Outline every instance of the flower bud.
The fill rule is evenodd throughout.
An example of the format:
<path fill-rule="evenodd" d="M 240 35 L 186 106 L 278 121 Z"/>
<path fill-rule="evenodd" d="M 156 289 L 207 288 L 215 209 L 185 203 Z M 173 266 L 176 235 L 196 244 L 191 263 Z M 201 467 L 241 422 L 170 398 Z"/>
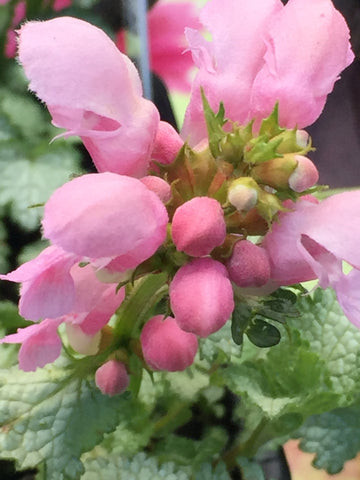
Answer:
<path fill-rule="evenodd" d="M 243 212 L 247 212 L 253 208 L 256 204 L 258 199 L 258 185 L 252 178 L 248 177 L 241 177 L 231 183 L 228 190 L 228 200 L 238 211 Z"/>
<path fill-rule="evenodd" d="M 93 335 L 89 335 L 84 332 L 79 325 L 67 323 L 66 326 L 66 332 L 70 346 L 77 352 L 84 355 L 94 355 L 98 353 L 101 336 L 101 331 L 99 331 Z"/>
<path fill-rule="evenodd" d="M 258 164 L 252 169 L 251 174 L 254 179 L 261 184 L 269 186 L 278 190 L 284 190 L 289 188 L 289 178 L 296 168 L 297 166 L 297 162 L 293 154 L 287 154 L 281 157 L 274 158 L 265 162 Z"/>
<path fill-rule="evenodd" d="M 241 240 L 235 244 L 232 255 L 227 263 L 227 267 L 230 278 L 234 283 L 240 287 L 260 287 L 267 283 L 270 277 L 270 265 L 267 253 L 264 249 L 247 240 Z"/>
<path fill-rule="evenodd" d="M 286 130 L 275 137 L 282 140 L 276 150 L 280 154 L 294 153 L 305 154 L 311 149 L 311 143 L 309 134 L 305 130 L 301 130 L 294 128 L 296 129 Z"/>
<path fill-rule="evenodd" d="M 116 360 L 109 360 L 100 367 L 97 370 L 95 374 L 95 381 L 97 386 L 101 391 L 104 394 L 111 396 L 117 395 L 123 393 L 127 388 L 129 384 L 129 377 L 125 366 L 123 363 Z"/>
<path fill-rule="evenodd" d="M 297 166 L 289 178 L 289 187 L 296 192 L 300 193 L 315 185 L 319 178 L 319 174 L 317 169 L 312 161 L 306 157 L 299 155 L 297 155 L 294 157 L 297 162 Z"/>
<path fill-rule="evenodd" d="M 177 250 L 182 251 L 191 256 L 198 257 L 207 255 L 217 246 L 221 245 L 225 239 L 226 233 L 226 226 L 223 211 L 218 201 L 208 197 L 195 197 L 177 208 L 174 215 L 172 225 L 172 237 Z"/>
<path fill-rule="evenodd" d="M 142 346 L 143 355 L 146 362 L 153 370 L 180 371 L 184 370 L 192 364 L 198 348 L 198 341 L 194 334 L 183 331 L 178 325 L 174 318 L 168 317 L 164 319 L 162 315 L 157 315 L 149 320 L 145 325 L 141 333 L 140 339 Z"/>
<path fill-rule="evenodd" d="M 159 197 L 161 201 L 165 204 L 171 199 L 171 187 L 166 181 L 159 177 L 153 175 L 149 175 L 142 178 L 140 180 L 147 188 L 155 193 Z"/>
<path fill-rule="evenodd" d="M 192 332 L 201 337 L 205 337 L 218 330 L 224 325 L 230 316 L 234 308 L 233 291 L 226 269 L 223 264 L 211 258 L 194 259 L 194 260 L 180 268 L 174 277 L 170 287 L 170 297 L 171 307 L 177 322 L 180 328 L 188 332 Z"/>

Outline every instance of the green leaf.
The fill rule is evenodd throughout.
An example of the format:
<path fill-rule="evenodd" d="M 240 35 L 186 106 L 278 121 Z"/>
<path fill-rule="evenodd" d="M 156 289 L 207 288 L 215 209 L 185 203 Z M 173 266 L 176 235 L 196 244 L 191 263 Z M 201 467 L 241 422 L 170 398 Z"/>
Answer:
<path fill-rule="evenodd" d="M 10 332 L 10 333 L 14 332 L 19 328 L 28 326 L 31 322 L 25 320 L 19 315 L 18 310 L 18 306 L 10 301 L 0 301 L 0 327 Z"/>
<path fill-rule="evenodd" d="M 338 405 L 339 396 L 333 391 L 326 364 L 315 352 L 309 351 L 309 345 L 296 338 L 291 342 L 286 338 L 280 344 L 268 350 L 264 358 L 258 357 L 239 364 L 232 364 L 223 370 L 223 377 L 228 388 L 241 397 L 239 414 L 245 418 L 243 454 L 247 456 L 252 456 L 257 452 L 258 448 L 268 441 L 288 435 L 298 428 L 305 419 L 311 415 L 332 409 Z M 255 440 L 251 438 L 256 431 Z"/>
<path fill-rule="evenodd" d="M 329 474 L 335 474 L 341 471 L 345 462 L 355 457 L 360 450 L 360 405 L 355 405 L 351 407 L 338 409 L 318 415 L 310 417 L 297 433 L 296 437 L 301 437 L 300 448 L 304 451 L 317 454 L 312 464 L 317 468 L 326 469 Z"/>
<path fill-rule="evenodd" d="M 0 167 L 1 171 L 0 182 L 0 205 L 9 205 L 11 215 L 25 228 L 30 230 L 39 227 L 44 208 L 28 208 L 34 205 L 42 204 L 47 201 L 54 190 L 69 180 L 71 174 L 79 171 L 78 162 L 78 154 L 73 148 L 60 142 L 56 146 L 52 146 L 47 153 L 41 153 L 33 158 L 28 157 L 19 145 L 12 143 L 0 144 Z"/>
<path fill-rule="evenodd" d="M 94 386 L 93 382 L 79 376 L 64 362 L 59 361 L 54 364 L 33 373 L 20 372 L 16 367 L 10 370 L 0 370 L 0 423 L 2 427 L 0 435 L 0 458 L 12 458 L 16 460 L 17 467 L 21 469 L 31 468 L 43 462 L 45 462 L 46 480 L 72 480 L 79 479 L 84 470 L 82 463 L 79 459 L 81 454 L 91 449 L 101 441 L 104 433 L 114 430 L 122 415 L 126 419 L 128 401 L 125 396 L 106 397 Z"/>
<path fill-rule="evenodd" d="M 260 465 L 259 464 L 244 457 L 242 457 L 237 459 L 237 463 L 239 464 L 241 470 L 242 478 L 244 480 L 265 480 L 264 474 L 262 469 Z"/>
<path fill-rule="evenodd" d="M 209 143 L 210 150 L 214 158 L 218 157 L 220 153 L 219 144 L 222 139 L 227 135 L 222 128 L 227 121 L 225 118 L 225 112 L 223 103 L 221 102 L 217 114 L 212 110 L 202 88 L 201 89 L 201 93 L 206 124 L 208 133 Z"/>
<path fill-rule="evenodd" d="M 259 318 L 255 318 L 252 324 L 250 324 L 246 331 L 246 335 L 248 336 L 249 340 L 257 346 L 262 348 L 267 347 L 271 347 L 278 344 L 281 338 L 281 334 L 277 328 L 269 323 Z"/>
<path fill-rule="evenodd" d="M 85 460 L 85 473 L 81 476 L 81 480 L 109 480 L 111 479 L 124 480 L 190 480 L 191 476 L 191 472 L 184 467 L 179 469 L 174 463 L 170 462 L 159 465 L 156 458 L 147 456 L 143 453 L 138 453 L 132 458 L 126 458 L 116 455 L 110 455 L 106 457 L 99 456 L 95 458 L 89 458 Z"/>
<path fill-rule="evenodd" d="M 301 317 L 289 319 L 288 324 L 291 328 L 300 332 L 302 338 L 310 342 L 310 347 L 326 364 L 333 386 L 334 391 L 341 395 L 341 403 L 337 406 L 345 406 L 353 403 L 353 399 L 358 395 L 360 378 L 359 360 L 360 350 L 360 330 L 350 323 L 339 306 L 334 292 L 330 289 L 325 290 L 317 289 L 312 296 L 305 296 L 298 302 L 298 308 L 302 313 Z"/>

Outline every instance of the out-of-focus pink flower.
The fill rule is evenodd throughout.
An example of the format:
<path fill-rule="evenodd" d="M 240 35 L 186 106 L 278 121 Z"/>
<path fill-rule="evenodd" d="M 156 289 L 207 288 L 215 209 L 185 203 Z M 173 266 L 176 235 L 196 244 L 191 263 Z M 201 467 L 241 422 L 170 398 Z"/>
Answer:
<path fill-rule="evenodd" d="M 5 47 L 5 55 L 7 58 L 11 58 L 15 56 L 17 47 L 16 36 L 15 29 L 26 16 L 26 1 L 21 1 L 15 6 L 13 20 L 12 18 L 11 26 L 7 33 L 7 41 Z M 6 1 L 1 3 L 3 4 L 8 3 Z"/>
<path fill-rule="evenodd" d="M 137 179 L 112 173 L 85 175 L 74 179 L 56 190 L 45 206 L 45 210 L 43 222 L 44 236 L 66 251 L 82 256 L 93 258 L 109 257 L 109 261 L 116 257 L 117 261 L 117 269 L 121 271 L 135 267 L 152 255 L 166 238 L 168 215 L 163 204 L 156 194 L 151 191 Z"/>
<path fill-rule="evenodd" d="M 150 67 L 157 75 L 163 79 L 169 89 L 174 89 L 185 93 L 189 91 L 191 86 L 191 80 L 190 75 L 193 64 L 190 54 L 186 51 L 187 45 L 184 32 L 185 27 L 200 29 L 201 25 L 199 21 L 195 5 L 189 1 L 166 2 L 159 0 L 151 9 L 148 14 L 148 24 Z M 118 33 L 116 41 L 118 47 L 122 52 L 126 52 L 125 33 L 123 30 Z"/>
<path fill-rule="evenodd" d="M 177 322 L 180 328 L 188 332 L 192 332 L 201 337 L 206 337 L 220 329 L 226 322 L 229 318 L 234 308 L 233 291 L 226 269 L 223 264 L 210 258 L 200 258 L 194 260 L 180 268 L 174 277 L 170 287 L 170 297 L 171 307 Z"/>
<path fill-rule="evenodd" d="M 38 256 L 34 259 L 22 265 L 16 270 L 5 275 L 1 275 L 0 278 L 4 280 L 23 283 L 20 293 L 19 312 L 26 319 L 36 321 L 42 318 L 55 318 L 67 313 L 72 307 L 75 297 L 75 293 L 74 282 L 70 274 L 70 269 L 77 260 L 76 256 L 65 252 L 60 248 L 53 246 L 47 248 Z"/>
<path fill-rule="evenodd" d="M 268 281 L 270 277 L 270 263 L 266 251 L 260 247 L 247 240 L 239 240 L 234 246 L 232 254 L 227 263 L 227 267 L 230 278 L 235 284 L 241 287 L 259 287 L 265 285 Z"/>
<path fill-rule="evenodd" d="M 29 22 L 22 26 L 19 35 L 19 58 L 30 81 L 30 88 L 47 106 L 52 116 L 54 125 L 66 129 L 66 136 L 75 135 L 80 136 L 89 152 L 99 172 L 109 171 L 138 177 L 146 175 L 152 149 L 159 122 L 159 114 L 154 104 L 142 97 L 142 86 L 137 70 L 129 59 L 121 53 L 103 31 L 84 21 L 69 17 L 62 17 L 43 22 Z"/>
<path fill-rule="evenodd" d="M 360 327 L 359 315 L 360 309 L 360 297 L 359 293 L 360 277 L 360 251 L 358 247 L 358 233 L 360 222 L 360 191 L 352 191 L 332 196 L 319 203 L 306 199 L 297 202 L 293 207 L 293 211 L 279 214 L 279 223 L 274 223 L 272 229 L 265 237 L 263 245 L 269 256 L 271 267 L 271 279 L 279 285 L 287 285 L 318 278 L 321 288 L 333 287 L 337 294 L 339 302 L 348 317 L 356 326 Z M 351 274 L 345 275 L 342 269 L 342 260 L 355 267 Z M 349 225 L 353 227 L 350 234 Z"/>
<path fill-rule="evenodd" d="M 207 255 L 217 246 L 221 245 L 224 242 L 226 234 L 226 227 L 223 210 L 221 206 L 217 200 L 207 197 L 195 197 L 177 208 L 174 215 L 172 223 L 172 236 L 175 246 L 179 251 L 183 251 L 190 256 L 199 257 Z"/>
<path fill-rule="evenodd" d="M 98 388 L 105 394 L 111 396 L 117 395 L 123 393 L 127 388 L 129 384 L 129 376 L 126 369 L 125 365 L 121 362 L 114 360 L 109 360 L 97 369 L 95 376 L 95 381 Z"/>
<path fill-rule="evenodd" d="M 278 100 L 280 124 L 285 127 L 301 127 L 309 125 L 315 121 L 323 109 L 326 99 L 341 71 L 350 64 L 354 57 L 349 45 L 349 30 L 342 16 L 334 7 L 331 0 L 290 0 L 284 8 L 280 0 L 259 0 L 255 2 L 248 0 L 210 0 L 203 9 L 199 18 L 212 35 L 213 42 L 206 42 L 197 30 L 188 29 L 187 36 L 195 63 L 200 69 L 193 83 L 190 103 L 186 113 L 182 136 L 194 145 L 207 136 L 203 114 L 200 87 L 202 87 L 212 108 L 217 111 L 220 101 L 224 102 L 226 117 L 243 124 L 254 118 L 259 122 L 269 115 Z"/>
<path fill-rule="evenodd" d="M 53 5 L 53 10 L 56 11 L 60 11 L 71 6 L 72 4 L 72 0 L 54 0 Z"/>
<path fill-rule="evenodd" d="M 38 324 L 34 324 L 24 328 L 19 328 L 17 333 L 8 335 L 0 340 L 0 343 L 22 343 L 19 353 L 19 368 L 25 371 L 35 371 L 38 367 L 40 368 L 47 364 L 56 360 L 60 355 L 62 343 L 57 331 L 58 326 L 62 323 L 62 319 L 46 319 Z"/>
<path fill-rule="evenodd" d="M 158 315 L 148 320 L 143 329 L 140 337 L 144 358 L 147 364 L 154 370 L 181 371 L 187 368 L 193 363 L 198 347 L 198 343 L 196 335 L 182 330 L 178 325 L 174 318 L 168 317 L 164 319 L 162 315 Z"/>

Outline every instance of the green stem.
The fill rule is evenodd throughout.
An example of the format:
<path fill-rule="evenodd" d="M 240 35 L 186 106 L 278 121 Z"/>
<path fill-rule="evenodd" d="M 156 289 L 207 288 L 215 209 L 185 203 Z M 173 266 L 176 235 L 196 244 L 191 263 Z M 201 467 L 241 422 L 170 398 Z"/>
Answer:
<path fill-rule="evenodd" d="M 267 420 L 263 417 L 249 438 L 245 441 L 233 446 L 233 447 L 224 454 L 223 459 L 227 466 L 228 471 L 231 471 L 236 465 L 236 459 L 240 456 L 244 456 L 248 458 L 253 458 L 257 452 L 262 443 L 259 439 L 263 431 L 267 424 Z"/>

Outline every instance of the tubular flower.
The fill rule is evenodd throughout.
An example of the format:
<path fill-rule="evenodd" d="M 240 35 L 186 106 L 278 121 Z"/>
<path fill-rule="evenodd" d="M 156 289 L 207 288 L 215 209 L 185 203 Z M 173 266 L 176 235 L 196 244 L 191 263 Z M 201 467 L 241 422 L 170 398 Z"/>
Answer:
<path fill-rule="evenodd" d="M 358 238 L 356 234 L 349 235 L 349 224 L 356 228 L 360 223 L 360 191 L 346 192 L 330 197 L 319 203 L 310 198 L 298 202 L 292 206 L 293 210 L 279 215 L 279 223 L 273 225 L 273 229 L 264 237 L 263 246 L 269 256 L 271 268 L 271 278 L 279 285 L 288 285 L 318 278 L 321 288 L 333 287 L 337 294 L 339 302 L 348 317 L 356 326 L 360 327 L 359 317 L 360 301 L 358 285 L 360 277 L 360 258 L 358 246 Z M 354 269 L 347 275 L 343 273 L 342 261 L 349 263 Z"/>
<path fill-rule="evenodd" d="M 159 122 L 159 115 L 155 105 L 142 97 L 142 87 L 138 73 L 131 61 L 119 51 L 106 34 L 96 27 L 81 20 L 69 17 L 64 17 L 42 22 L 28 22 L 20 28 L 19 59 L 30 81 L 30 88 L 47 106 L 52 116 L 54 125 L 66 129 L 65 136 L 76 135 L 82 139 L 92 158 L 99 172 L 109 171 L 138 177 L 146 174 L 151 152 Z"/>
<path fill-rule="evenodd" d="M 354 56 L 350 48 L 348 28 L 342 16 L 334 7 L 330 0 L 290 0 L 284 7 L 280 0 L 262 0 L 255 2 L 244 0 L 213 0 L 208 2 L 201 12 L 200 20 L 212 35 L 212 42 L 206 42 L 198 30 L 187 30 L 187 37 L 194 61 L 199 70 L 193 83 L 190 103 L 187 110 L 182 134 L 193 146 L 207 136 L 203 113 L 200 87 L 202 87 L 212 108 L 216 111 L 220 102 L 224 103 L 227 118 L 243 124 L 255 118 L 259 121 L 269 115 L 278 101 L 279 105 L 280 126 L 291 128 L 297 126 L 301 128 L 314 122 L 322 112 L 326 99 L 341 71 L 352 62 Z M 233 47 L 238 44 L 239 49 Z"/>

